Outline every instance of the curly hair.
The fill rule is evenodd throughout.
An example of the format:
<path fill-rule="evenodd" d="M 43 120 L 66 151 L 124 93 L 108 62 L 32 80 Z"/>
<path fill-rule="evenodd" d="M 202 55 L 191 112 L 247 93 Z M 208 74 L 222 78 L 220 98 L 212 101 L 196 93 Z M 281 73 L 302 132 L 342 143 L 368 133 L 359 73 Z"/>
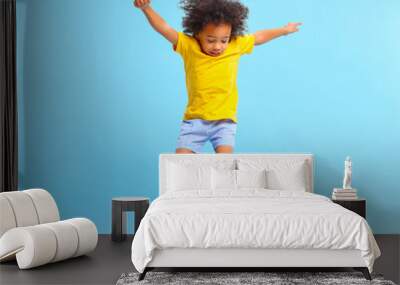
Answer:
<path fill-rule="evenodd" d="M 246 7 L 238 1 L 234 0 L 181 0 L 180 4 L 185 13 L 182 24 L 185 33 L 193 35 L 193 36 L 199 33 L 208 23 L 217 24 L 225 23 L 231 25 L 231 39 L 243 34 L 246 29 L 246 22 L 248 15 L 248 8 Z"/>

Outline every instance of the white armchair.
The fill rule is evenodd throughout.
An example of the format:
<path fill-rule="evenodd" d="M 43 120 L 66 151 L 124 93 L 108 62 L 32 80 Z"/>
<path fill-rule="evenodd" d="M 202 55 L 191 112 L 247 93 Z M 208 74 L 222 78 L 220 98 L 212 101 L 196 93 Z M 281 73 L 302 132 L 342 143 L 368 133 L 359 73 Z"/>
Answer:
<path fill-rule="evenodd" d="M 77 218 L 60 221 L 59 212 L 56 204 L 50 193 L 42 189 L 29 189 L 31 190 L 7 192 L 0 193 L 0 262 L 16 259 L 20 269 L 26 269 L 83 255 L 95 249 L 98 239 L 97 228 L 93 222 L 85 218 Z"/>

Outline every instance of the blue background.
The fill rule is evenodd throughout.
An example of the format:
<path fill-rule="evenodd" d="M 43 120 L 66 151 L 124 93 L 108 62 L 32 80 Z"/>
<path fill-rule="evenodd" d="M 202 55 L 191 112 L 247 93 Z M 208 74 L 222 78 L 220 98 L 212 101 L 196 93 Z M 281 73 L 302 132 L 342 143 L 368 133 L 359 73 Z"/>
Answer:
<path fill-rule="evenodd" d="M 186 102 L 183 62 L 167 41 L 151 29 L 142 13 L 128 0 L 17 0 L 17 44 L 19 123 L 19 177 L 20 189 L 39 187 L 49 190 L 58 203 L 62 218 L 84 216 L 94 220 L 100 233 L 109 233 L 111 221 L 111 198 L 117 196 L 147 196 L 154 200 L 158 192 L 158 153 L 173 152 Z M 315 154 L 315 192 L 330 196 L 333 187 L 341 187 L 343 175 L 343 162 L 347 154 L 353 158 L 353 187 L 359 188 L 359 195 L 367 198 L 368 221 L 375 233 L 400 233 L 400 191 L 399 187 L 400 141 L 400 16 L 400 2 L 396 0 L 319 1 L 315 0 L 281 1 L 248 0 L 242 2 L 250 8 L 248 32 L 282 26 L 291 21 L 304 22 L 300 32 L 255 48 L 254 53 L 241 59 L 238 82 L 239 89 L 238 128 L 236 152 L 305 152 Z M 153 6 L 176 30 L 181 30 L 182 13 L 176 1 L 153 0 Z M 212 152 L 209 144 L 204 151 Z"/>

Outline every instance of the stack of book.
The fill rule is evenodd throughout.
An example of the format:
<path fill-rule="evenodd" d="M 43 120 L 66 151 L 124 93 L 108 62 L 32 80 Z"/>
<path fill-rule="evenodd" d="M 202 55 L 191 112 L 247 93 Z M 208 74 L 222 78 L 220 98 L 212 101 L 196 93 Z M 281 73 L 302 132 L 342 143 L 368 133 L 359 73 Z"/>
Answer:
<path fill-rule="evenodd" d="M 350 189 L 334 188 L 332 195 L 332 199 L 337 200 L 354 200 L 358 199 L 357 193 L 357 189 L 354 188 Z"/>

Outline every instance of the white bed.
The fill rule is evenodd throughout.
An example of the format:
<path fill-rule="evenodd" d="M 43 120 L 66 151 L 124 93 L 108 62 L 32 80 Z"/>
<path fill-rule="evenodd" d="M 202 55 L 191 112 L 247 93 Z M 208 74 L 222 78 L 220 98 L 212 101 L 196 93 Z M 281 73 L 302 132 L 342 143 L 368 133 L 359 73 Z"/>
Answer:
<path fill-rule="evenodd" d="M 332 202 L 327 198 L 313 193 L 313 156 L 309 154 L 201 154 L 191 155 L 161 154 L 159 162 L 159 185 L 160 197 L 154 201 L 140 224 L 132 244 L 132 261 L 137 270 L 142 273 L 140 279 L 144 278 L 146 271 L 156 267 L 264 267 L 352 267 L 360 269 L 368 280 L 375 259 L 380 256 L 380 252 L 367 222 L 360 216 Z"/>

